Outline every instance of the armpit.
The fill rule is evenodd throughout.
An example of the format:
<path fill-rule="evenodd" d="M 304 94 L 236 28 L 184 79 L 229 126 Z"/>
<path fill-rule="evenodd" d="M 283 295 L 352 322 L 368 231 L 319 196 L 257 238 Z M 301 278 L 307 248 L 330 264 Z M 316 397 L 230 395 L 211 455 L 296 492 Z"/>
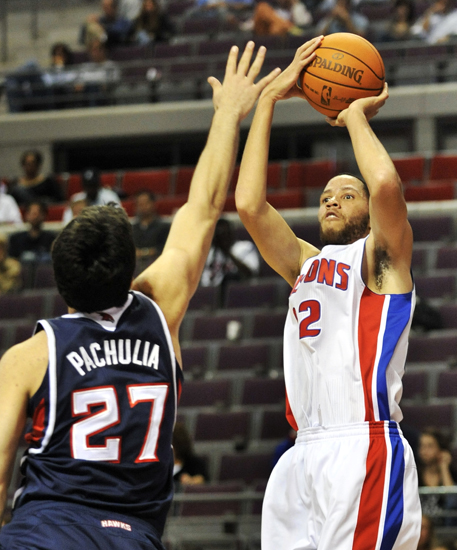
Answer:
<path fill-rule="evenodd" d="M 378 290 L 381 290 L 383 283 L 385 274 L 391 265 L 391 259 L 386 249 L 382 248 L 378 246 L 375 246 L 375 283 Z"/>

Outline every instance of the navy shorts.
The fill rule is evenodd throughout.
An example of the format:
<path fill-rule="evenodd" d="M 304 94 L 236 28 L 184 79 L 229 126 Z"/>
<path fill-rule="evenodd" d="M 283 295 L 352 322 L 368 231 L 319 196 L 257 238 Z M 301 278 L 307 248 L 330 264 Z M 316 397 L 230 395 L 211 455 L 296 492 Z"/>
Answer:
<path fill-rule="evenodd" d="M 151 525 L 142 520 L 119 514 L 68 503 L 44 501 L 33 501 L 18 508 L 14 513 L 11 523 L 7 524 L 0 532 L 0 550 L 103 550 L 165 550 L 159 537 Z"/>

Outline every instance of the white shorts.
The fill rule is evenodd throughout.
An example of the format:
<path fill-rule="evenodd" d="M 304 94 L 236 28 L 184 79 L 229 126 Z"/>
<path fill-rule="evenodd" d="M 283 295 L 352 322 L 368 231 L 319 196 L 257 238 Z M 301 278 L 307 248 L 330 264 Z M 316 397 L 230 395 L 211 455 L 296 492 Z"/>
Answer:
<path fill-rule="evenodd" d="M 272 472 L 265 494 L 262 516 L 262 550 L 415 550 L 419 539 L 421 520 L 421 509 L 418 492 L 417 471 L 412 451 L 396 422 L 366 422 L 327 428 L 309 428 L 299 431 L 295 445 L 282 456 Z"/>

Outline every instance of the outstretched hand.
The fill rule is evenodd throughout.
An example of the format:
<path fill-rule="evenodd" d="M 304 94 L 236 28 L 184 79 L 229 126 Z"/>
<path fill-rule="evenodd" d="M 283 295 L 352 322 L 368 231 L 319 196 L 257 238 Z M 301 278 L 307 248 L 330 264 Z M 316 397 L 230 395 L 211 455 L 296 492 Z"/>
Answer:
<path fill-rule="evenodd" d="M 229 54 L 223 83 L 214 77 L 209 77 L 208 82 L 211 86 L 213 90 L 213 102 L 215 110 L 226 108 L 237 114 L 240 120 L 244 119 L 253 107 L 260 94 L 268 84 L 272 82 L 280 73 L 280 69 L 275 69 L 257 83 L 254 82 L 261 70 L 265 58 L 266 48 L 261 45 L 254 60 L 251 65 L 252 57 L 255 45 L 253 41 L 249 41 L 238 63 L 238 47 L 234 46 L 231 49 Z"/>
<path fill-rule="evenodd" d="M 315 50 L 321 45 L 324 36 L 319 36 L 307 42 L 297 49 L 296 53 L 292 62 L 278 77 L 267 86 L 262 95 L 270 97 L 275 102 L 279 100 L 287 99 L 295 96 L 305 98 L 304 94 L 297 84 L 300 75 L 303 70 L 316 56 Z"/>
<path fill-rule="evenodd" d="M 362 111 L 368 121 L 378 113 L 380 108 L 384 105 L 389 96 L 387 83 L 386 82 L 380 95 L 355 100 L 349 107 L 340 112 L 336 118 L 331 118 L 327 117 L 326 120 L 331 126 L 335 126 L 342 127 L 346 126 L 347 118 L 351 112 L 358 109 Z"/>

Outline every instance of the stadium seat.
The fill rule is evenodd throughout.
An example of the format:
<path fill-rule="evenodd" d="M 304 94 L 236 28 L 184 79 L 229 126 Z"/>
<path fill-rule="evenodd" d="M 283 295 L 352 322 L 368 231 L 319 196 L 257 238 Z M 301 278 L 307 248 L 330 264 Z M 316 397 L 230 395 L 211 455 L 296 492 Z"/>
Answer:
<path fill-rule="evenodd" d="M 437 254 L 436 267 L 438 269 L 453 269 L 457 268 L 457 246 L 448 246 L 446 247 L 442 247 L 438 250 Z"/>
<path fill-rule="evenodd" d="M 12 325 L 12 337 L 10 345 L 14 345 L 22 342 L 29 338 L 33 335 L 35 327 L 35 323 L 28 321 L 20 321 L 22 322 Z"/>
<path fill-rule="evenodd" d="M 66 204 L 57 204 L 53 205 L 49 205 L 48 207 L 48 211 L 46 220 L 47 222 L 56 221 L 62 221 L 63 215 L 64 212 L 66 208 Z"/>
<path fill-rule="evenodd" d="M 203 371 L 207 369 L 208 359 L 208 349 L 206 346 L 188 347 L 181 347 L 182 361 L 182 367 L 187 371 L 192 371 L 196 369 Z"/>
<path fill-rule="evenodd" d="M 455 297 L 456 285 L 456 277 L 453 275 L 442 275 L 432 276 L 422 275 L 415 278 L 417 294 L 422 298 L 446 298 L 451 299 Z"/>
<path fill-rule="evenodd" d="M 199 286 L 196 291 L 193 297 L 191 298 L 188 310 L 214 310 L 218 306 L 220 295 L 220 287 L 205 287 Z"/>
<path fill-rule="evenodd" d="M 457 155 L 435 154 L 437 155 L 433 156 L 430 162 L 429 180 L 457 180 Z"/>
<path fill-rule="evenodd" d="M 424 178 L 425 158 L 420 155 L 415 156 L 411 156 L 392 159 L 396 169 L 403 183 L 418 182 L 422 182 Z"/>
<path fill-rule="evenodd" d="M 218 379 L 216 380 L 189 380 L 184 384 L 183 389 L 179 403 L 180 407 L 194 407 L 221 406 L 226 407 L 230 405 L 231 397 L 231 380 L 225 379 Z"/>
<path fill-rule="evenodd" d="M 272 453 L 251 453 L 247 454 L 243 453 L 224 455 L 221 458 L 219 475 L 218 478 L 220 482 L 231 481 L 242 481 L 248 485 L 250 485 L 261 480 L 266 480 L 270 477 L 271 469 Z"/>
<path fill-rule="evenodd" d="M 267 201 L 275 208 L 279 210 L 284 209 L 301 208 L 306 206 L 305 196 L 300 189 L 294 190 L 290 189 L 290 190 L 279 191 L 275 192 L 271 192 L 267 194 Z"/>
<path fill-rule="evenodd" d="M 285 383 L 283 378 L 248 378 L 244 381 L 241 402 L 242 405 L 268 405 L 283 404 L 285 400 Z"/>
<path fill-rule="evenodd" d="M 457 356 L 457 334 L 445 335 L 436 334 L 432 335 L 414 335 L 410 337 L 407 358 L 407 362 L 425 362 L 423 363 L 454 360 Z"/>
<path fill-rule="evenodd" d="M 423 404 L 419 405 L 402 405 L 402 411 L 404 415 L 404 422 L 410 426 L 420 431 L 426 428 L 431 427 L 437 428 L 441 431 L 452 433 L 454 425 L 454 406 L 449 404 L 426 405 Z"/>
<path fill-rule="evenodd" d="M 285 411 L 263 411 L 260 435 L 261 440 L 270 439 L 282 439 L 286 438 L 291 428 L 285 416 Z"/>
<path fill-rule="evenodd" d="M 124 173 L 122 184 L 122 189 L 128 197 L 134 195 L 143 190 L 151 191 L 158 195 L 167 195 L 169 191 L 171 176 L 169 170 L 153 170 L 149 171 L 128 171 Z"/>
<path fill-rule="evenodd" d="M 455 186 L 453 182 L 441 183 L 437 182 L 430 183 L 418 186 L 406 186 L 404 189 L 404 194 L 406 202 L 431 201 L 453 200 L 455 197 Z"/>
<path fill-rule="evenodd" d="M 225 500 L 227 499 L 218 500 L 217 498 L 209 500 L 181 502 L 179 516 L 218 516 L 223 517 L 227 515 L 238 515 L 241 513 L 242 505 L 241 499 Z M 241 494 L 244 488 L 243 484 L 239 483 L 228 483 L 224 484 L 196 485 L 189 485 L 184 488 L 184 493 L 187 495 L 232 494 L 230 493 Z"/>
<path fill-rule="evenodd" d="M 266 370 L 269 364 L 270 353 L 268 345 L 263 343 L 258 343 L 254 344 L 221 345 L 217 361 L 217 369 L 221 371 L 224 370 L 241 370 L 258 369 Z"/>
<path fill-rule="evenodd" d="M 409 372 L 407 370 L 403 378 L 403 390 L 402 399 L 423 399 L 427 398 L 428 388 L 428 375 L 425 371 Z"/>
<path fill-rule="evenodd" d="M 134 217 L 136 213 L 136 202 L 133 198 L 129 200 L 124 200 L 121 202 L 122 206 L 126 212 L 129 217 Z"/>
<path fill-rule="evenodd" d="M 452 304 L 446 304 L 442 305 L 439 309 L 443 323 L 443 327 L 447 329 L 457 329 L 457 302 Z"/>
<path fill-rule="evenodd" d="M 457 398 L 457 371 L 444 371 L 439 373 L 437 391 L 437 398 Z"/>
<path fill-rule="evenodd" d="M 254 338 L 259 338 L 263 337 L 267 338 L 276 337 L 282 337 L 284 332 L 284 326 L 286 318 L 286 310 L 279 312 L 257 313 L 254 317 L 252 336 Z"/>
<path fill-rule="evenodd" d="M 164 216 L 169 216 L 174 214 L 176 210 L 177 210 L 186 203 L 187 199 L 187 195 L 179 195 L 181 196 L 169 197 L 164 197 L 157 199 L 156 204 L 157 211 L 159 215 Z"/>
<path fill-rule="evenodd" d="M 320 229 L 319 224 L 317 220 L 314 222 L 295 222 L 291 223 L 291 227 L 297 237 L 304 240 L 309 243 L 321 249 L 320 234 Z"/>
<path fill-rule="evenodd" d="M 0 319 L 31 319 L 35 320 L 43 317 L 45 297 L 42 293 L 37 294 L 32 291 L 19 294 L 14 294 L 4 295 L 0 297 Z"/>
<path fill-rule="evenodd" d="M 225 307 L 230 308 L 269 307 L 273 307 L 278 305 L 279 291 L 279 286 L 276 282 L 242 283 L 231 283 L 227 288 L 225 302 Z"/>
<path fill-rule="evenodd" d="M 294 161 L 289 163 L 286 173 L 286 188 L 320 187 L 324 188 L 328 181 L 337 174 L 337 169 L 335 163 L 330 160 L 319 160 L 315 161 Z"/>
<path fill-rule="evenodd" d="M 414 242 L 425 242 L 429 241 L 431 242 L 451 240 L 453 236 L 453 220 L 451 216 L 441 215 L 443 216 L 434 215 L 430 216 L 426 216 L 413 218 L 409 219 L 413 230 L 414 238 Z"/>
<path fill-rule="evenodd" d="M 192 329 L 192 340 L 207 340 L 226 339 L 227 337 L 228 324 L 233 321 L 240 323 L 242 333 L 243 325 L 243 318 L 241 315 L 233 314 L 225 314 L 221 316 L 207 316 L 197 317 L 194 321 Z"/>
<path fill-rule="evenodd" d="M 181 167 L 177 170 L 174 189 L 174 195 L 179 195 L 188 194 L 188 193 L 195 168 L 193 167 Z"/>
<path fill-rule="evenodd" d="M 250 413 L 246 411 L 241 412 L 199 413 L 196 420 L 195 441 L 213 441 L 236 440 L 246 441 L 250 434 Z"/>

